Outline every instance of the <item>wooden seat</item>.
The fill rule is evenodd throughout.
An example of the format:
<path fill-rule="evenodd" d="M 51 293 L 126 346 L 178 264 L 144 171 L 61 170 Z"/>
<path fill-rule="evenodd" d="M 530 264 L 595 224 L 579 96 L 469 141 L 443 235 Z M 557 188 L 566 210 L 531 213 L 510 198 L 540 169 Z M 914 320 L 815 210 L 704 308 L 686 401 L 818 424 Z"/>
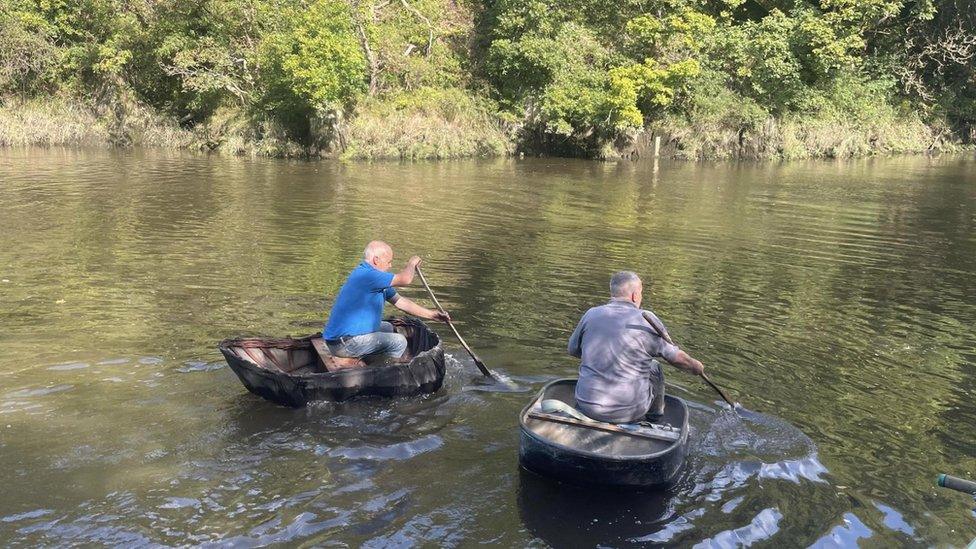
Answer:
<path fill-rule="evenodd" d="M 310 341 L 325 367 L 330 372 L 335 372 L 347 369 L 354 368 L 365 367 L 366 365 L 363 361 L 357 358 L 335 357 L 330 353 L 326 344 L 322 338 L 314 338 Z"/>

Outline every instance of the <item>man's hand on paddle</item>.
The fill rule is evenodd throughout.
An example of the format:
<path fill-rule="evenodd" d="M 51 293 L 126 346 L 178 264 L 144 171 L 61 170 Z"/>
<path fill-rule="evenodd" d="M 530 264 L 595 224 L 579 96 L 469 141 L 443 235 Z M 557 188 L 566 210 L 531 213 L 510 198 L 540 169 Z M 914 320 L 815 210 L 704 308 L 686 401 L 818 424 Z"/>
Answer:
<path fill-rule="evenodd" d="M 450 315 L 446 311 L 440 312 L 435 311 L 432 320 L 435 320 L 447 323 L 451 321 Z"/>
<path fill-rule="evenodd" d="M 445 322 L 450 321 L 450 316 L 447 312 L 442 313 L 436 310 L 427 308 L 420 305 L 405 297 L 401 297 L 392 304 L 397 308 L 411 315 L 424 319 Z"/>
<path fill-rule="evenodd" d="M 679 350 L 672 364 L 685 371 L 699 376 L 704 373 L 704 367 L 702 363 L 681 350 Z"/>
<path fill-rule="evenodd" d="M 396 287 L 400 287 L 409 286 L 413 281 L 416 273 L 416 269 L 422 260 L 420 257 L 415 255 L 408 260 L 404 268 L 395 275 L 390 285 Z"/>

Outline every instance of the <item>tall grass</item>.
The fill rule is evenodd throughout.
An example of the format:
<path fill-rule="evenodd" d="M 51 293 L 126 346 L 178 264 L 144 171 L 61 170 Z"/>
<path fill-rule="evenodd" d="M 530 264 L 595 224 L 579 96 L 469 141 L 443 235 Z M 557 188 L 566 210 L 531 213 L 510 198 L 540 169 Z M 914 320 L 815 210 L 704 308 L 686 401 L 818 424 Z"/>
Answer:
<path fill-rule="evenodd" d="M 91 109 L 76 101 L 54 98 L 47 98 L 27 101 L 8 100 L 0 104 L 0 146 L 57 145 L 95 145 L 107 143 L 109 139 L 109 131 L 103 120 L 99 120 Z"/>
<path fill-rule="evenodd" d="M 391 97 L 363 102 L 350 124 L 346 136 L 346 148 L 341 157 L 348 159 L 374 159 L 389 158 L 412 159 L 439 159 L 506 155 L 513 151 L 513 143 L 503 130 L 489 103 L 458 89 L 423 88 Z"/>
<path fill-rule="evenodd" d="M 677 117 L 667 118 L 653 127 L 654 131 L 665 136 L 666 148 L 662 153 L 679 159 L 698 160 L 733 159 L 763 160 L 772 159 L 791 160 L 809 158 L 846 158 L 875 155 L 947 152 L 957 148 L 954 143 L 943 138 L 937 128 L 926 124 L 917 117 L 909 115 L 878 119 L 873 121 L 842 120 L 831 117 L 793 115 L 783 118 L 770 117 L 755 126 L 735 126 Z"/>
<path fill-rule="evenodd" d="M 257 117 L 249 116 L 239 108 L 225 106 L 217 109 L 211 117 L 195 128 L 195 133 L 200 147 L 226 154 L 241 156 L 285 158 L 310 158 L 326 155 L 328 151 L 308 148 L 287 137 L 287 131 L 281 125 L 266 117 Z"/>
<path fill-rule="evenodd" d="M 122 99 L 122 104 L 99 108 L 80 99 L 57 96 L 0 100 L 0 146 L 51 145 L 80 146 L 145 146 L 216 151 L 234 155 L 282 157 L 306 157 L 340 156 L 344 159 L 437 159 L 508 155 L 515 151 L 515 141 L 499 121 L 497 106 L 464 90 L 423 88 L 393 96 L 365 100 L 341 130 L 344 145 L 302 145 L 289 138 L 287 132 L 271 119 L 251 117 L 236 107 L 223 107 L 192 129 L 181 128 L 174 120 L 132 100 Z M 606 147 L 603 157 L 633 156 L 634 151 L 647 150 L 651 135 L 665 135 L 663 155 L 692 160 L 721 159 L 795 159 L 815 157 L 845 157 L 952 150 L 955 143 L 942 136 L 951 135 L 946 129 L 924 121 L 918 114 L 901 110 L 879 91 L 855 82 L 810 98 L 801 110 L 776 117 L 751 100 L 745 99 L 722 87 L 698 92 L 679 114 L 664 114 L 645 130 Z"/>
<path fill-rule="evenodd" d="M 180 127 L 173 121 L 139 104 L 126 104 L 125 108 L 100 114 L 94 105 L 78 99 L 53 96 L 26 100 L 8 99 L 0 103 L 0 146 L 56 145 L 69 146 L 126 146 L 132 144 L 173 148 L 191 148 L 197 146 L 197 140 L 193 133 Z"/>
<path fill-rule="evenodd" d="M 783 114 L 771 113 L 751 99 L 743 97 L 726 88 L 721 82 L 704 80 L 698 88 L 692 90 L 680 114 L 665 115 L 650 127 L 651 132 L 667 136 L 667 147 L 662 153 L 679 158 L 699 160 L 728 158 L 747 159 L 843 158 L 885 154 L 917 153 L 952 150 L 955 144 L 941 136 L 948 135 L 936 122 L 926 123 L 918 113 L 903 109 L 894 103 L 891 84 L 879 81 L 864 81 L 852 76 L 837 79 L 829 89 L 811 91 L 807 96 L 799 97 L 791 112 Z"/>

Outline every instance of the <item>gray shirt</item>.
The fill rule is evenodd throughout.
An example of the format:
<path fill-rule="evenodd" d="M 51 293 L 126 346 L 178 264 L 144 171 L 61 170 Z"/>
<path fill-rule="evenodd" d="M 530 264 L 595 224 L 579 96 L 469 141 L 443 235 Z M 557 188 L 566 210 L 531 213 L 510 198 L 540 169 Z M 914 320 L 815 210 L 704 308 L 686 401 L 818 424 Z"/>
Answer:
<path fill-rule="evenodd" d="M 587 415 L 604 421 L 623 422 L 631 421 L 645 414 L 651 405 L 650 376 L 655 367 L 653 358 L 662 357 L 672 363 L 680 349 L 659 336 L 643 317 L 639 308 L 629 300 L 613 298 L 608 304 L 591 308 L 584 314 L 569 341 L 568 353 L 581 359 L 579 378 L 576 389 L 577 406 Z M 650 313 L 657 321 L 657 325 L 667 332 L 657 317 Z"/>

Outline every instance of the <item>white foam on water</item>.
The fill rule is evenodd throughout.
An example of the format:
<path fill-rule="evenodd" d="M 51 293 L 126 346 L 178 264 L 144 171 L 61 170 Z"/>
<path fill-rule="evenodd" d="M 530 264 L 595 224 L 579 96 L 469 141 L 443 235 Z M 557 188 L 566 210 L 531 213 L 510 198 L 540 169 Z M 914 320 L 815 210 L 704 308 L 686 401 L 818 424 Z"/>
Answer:
<path fill-rule="evenodd" d="M 84 369 L 89 368 L 89 364 L 82 362 L 75 362 L 71 363 L 68 363 L 51 366 L 45 369 L 51 371 L 66 371 Z"/>

